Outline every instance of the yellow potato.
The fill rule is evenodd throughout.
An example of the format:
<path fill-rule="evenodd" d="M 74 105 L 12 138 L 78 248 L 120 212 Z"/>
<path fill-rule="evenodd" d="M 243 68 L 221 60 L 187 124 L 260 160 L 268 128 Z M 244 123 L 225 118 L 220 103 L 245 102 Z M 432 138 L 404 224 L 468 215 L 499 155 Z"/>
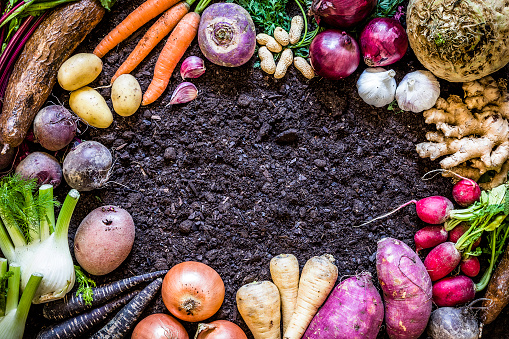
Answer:
<path fill-rule="evenodd" d="M 129 116 L 135 113 L 140 106 L 142 99 L 142 92 L 139 84 L 135 77 L 129 74 L 122 74 L 113 83 L 111 91 L 111 98 L 114 110 L 118 114 L 122 116 Z"/>
<path fill-rule="evenodd" d="M 57 77 L 59 83 L 62 88 L 69 91 L 74 91 L 90 83 L 95 80 L 102 70 L 102 62 L 100 58 L 93 54 L 89 53 L 79 53 L 66 60 L 59 69 Z"/>
<path fill-rule="evenodd" d="M 69 104 L 72 110 L 83 120 L 93 127 L 102 128 L 106 128 L 110 126 L 113 120 L 113 116 L 105 100 L 99 92 L 87 86 L 86 86 L 70 93 Z"/>

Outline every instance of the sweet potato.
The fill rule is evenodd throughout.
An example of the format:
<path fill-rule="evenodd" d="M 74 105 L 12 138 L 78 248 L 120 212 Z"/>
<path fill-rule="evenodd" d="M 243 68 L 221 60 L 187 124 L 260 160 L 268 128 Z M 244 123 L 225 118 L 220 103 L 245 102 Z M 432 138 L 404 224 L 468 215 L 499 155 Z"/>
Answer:
<path fill-rule="evenodd" d="M 91 30 L 97 25 L 104 15 L 105 10 L 97 0 L 82 0 L 72 2 L 57 8 L 48 15 L 27 42 L 15 65 L 6 90 L 2 112 L 0 119 L 0 138 L 5 150 L 9 147 L 17 147 L 23 140 L 35 116 L 48 97 L 57 79 L 57 73 L 60 67 Z"/>
<path fill-rule="evenodd" d="M 385 303 L 385 321 L 389 337 L 393 339 L 403 339 L 418 338 L 424 331 L 431 313 L 432 303 L 432 286 L 430 277 L 421 260 L 411 248 L 401 241 L 391 238 L 384 238 L 378 242 L 376 261 L 378 278 L 383 292 Z"/>
<path fill-rule="evenodd" d="M 371 274 L 367 272 L 349 278 L 340 283 L 331 293 L 327 300 L 311 322 L 303 337 L 305 339 L 376 339 L 381 325 L 383 321 L 384 310 L 380 294 L 371 281 Z"/>
<path fill-rule="evenodd" d="M 485 296 L 488 300 L 483 301 L 483 307 L 480 313 L 480 318 L 483 324 L 489 324 L 494 321 L 497 316 L 498 316 L 505 306 L 509 304 L 509 246 L 508 246 L 487 287 Z"/>

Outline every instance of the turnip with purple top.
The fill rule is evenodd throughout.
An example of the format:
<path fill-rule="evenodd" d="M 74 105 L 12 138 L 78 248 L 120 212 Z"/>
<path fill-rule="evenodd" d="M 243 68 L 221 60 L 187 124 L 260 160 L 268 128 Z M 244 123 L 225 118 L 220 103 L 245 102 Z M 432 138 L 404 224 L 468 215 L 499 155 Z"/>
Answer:
<path fill-rule="evenodd" d="M 256 44 L 256 33 L 254 24 L 248 12 L 240 6 L 233 3 L 216 3 L 209 6 L 202 14 L 198 32 L 198 42 L 201 50 L 205 57 L 211 62 L 220 66 L 235 67 L 242 65 L 248 61 L 254 53 Z"/>

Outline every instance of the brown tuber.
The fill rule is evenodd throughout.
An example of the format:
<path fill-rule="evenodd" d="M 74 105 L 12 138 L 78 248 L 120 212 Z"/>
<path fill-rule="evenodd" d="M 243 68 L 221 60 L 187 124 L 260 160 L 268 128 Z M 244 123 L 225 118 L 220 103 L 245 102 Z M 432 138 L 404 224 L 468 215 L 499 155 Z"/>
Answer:
<path fill-rule="evenodd" d="M 416 150 L 421 157 L 428 157 L 432 160 L 444 157 L 440 162 L 442 168 L 477 181 L 485 172 L 492 171 L 496 173 L 490 182 L 479 184 L 484 189 L 490 189 L 497 186 L 506 181 L 507 173 L 509 169 L 509 108 L 507 100 L 507 82 L 501 78 L 498 82 L 489 76 L 478 80 L 464 83 L 463 88 L 465 95 L 464 101 L 458 95 L 450 95 L 448 99 L 439 98 L 434 108 L 424 111 L 424 115 L 427 124 L 436 124 L 437 131 L 427 133 L 426 137 L 429 142 L 424 142 L 417 145 Z M 451 176 L 450 172 L 444 171 L 443 176 Z"/>

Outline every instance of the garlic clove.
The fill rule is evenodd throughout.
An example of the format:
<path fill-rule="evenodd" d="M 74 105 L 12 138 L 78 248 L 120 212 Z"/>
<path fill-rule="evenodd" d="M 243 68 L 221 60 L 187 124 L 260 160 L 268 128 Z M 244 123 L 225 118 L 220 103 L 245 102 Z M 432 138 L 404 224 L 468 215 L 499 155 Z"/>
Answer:
<path fill-rule="evenodd" d="M 179 84 L 172 94 L 169 105 L 186 103 L 193 100 L 197 97 L 198 91 L 195 85 L 189 82 L 184 82 L 180 84 Z"/>
<path fill-rule="evenodd" d="M 398 86 L 396 92 L 396 99 L 399 107 L 403 110 L 418 113 L 431 108 L 434 106 L 440 94 L 440 85 L 435 76 L 431 72 L 423 70 L 419 70 L 406 74 Z"/>
<path fill-rule="evenodd" d="M 394 101 L 394 98 L 396 90 L 396 81 L 394 78 L 397 73 L 393 70 L 389 70 L 379 67 L 368 68 L 362 73 L 357 82 L 357 86 L 359 95 L 367 104 L 377 107 L 382 107 L 389 104 Z"/>
<path fill-rule="evenodd" d="M 204 74 L 206 69 L 205 67 L 204 60 L 199 57 L 195 56 L 188 56 L 183 62 L 181 66 L 180 72 L 182 79 L 191 78 L 197 78 Z"/>

